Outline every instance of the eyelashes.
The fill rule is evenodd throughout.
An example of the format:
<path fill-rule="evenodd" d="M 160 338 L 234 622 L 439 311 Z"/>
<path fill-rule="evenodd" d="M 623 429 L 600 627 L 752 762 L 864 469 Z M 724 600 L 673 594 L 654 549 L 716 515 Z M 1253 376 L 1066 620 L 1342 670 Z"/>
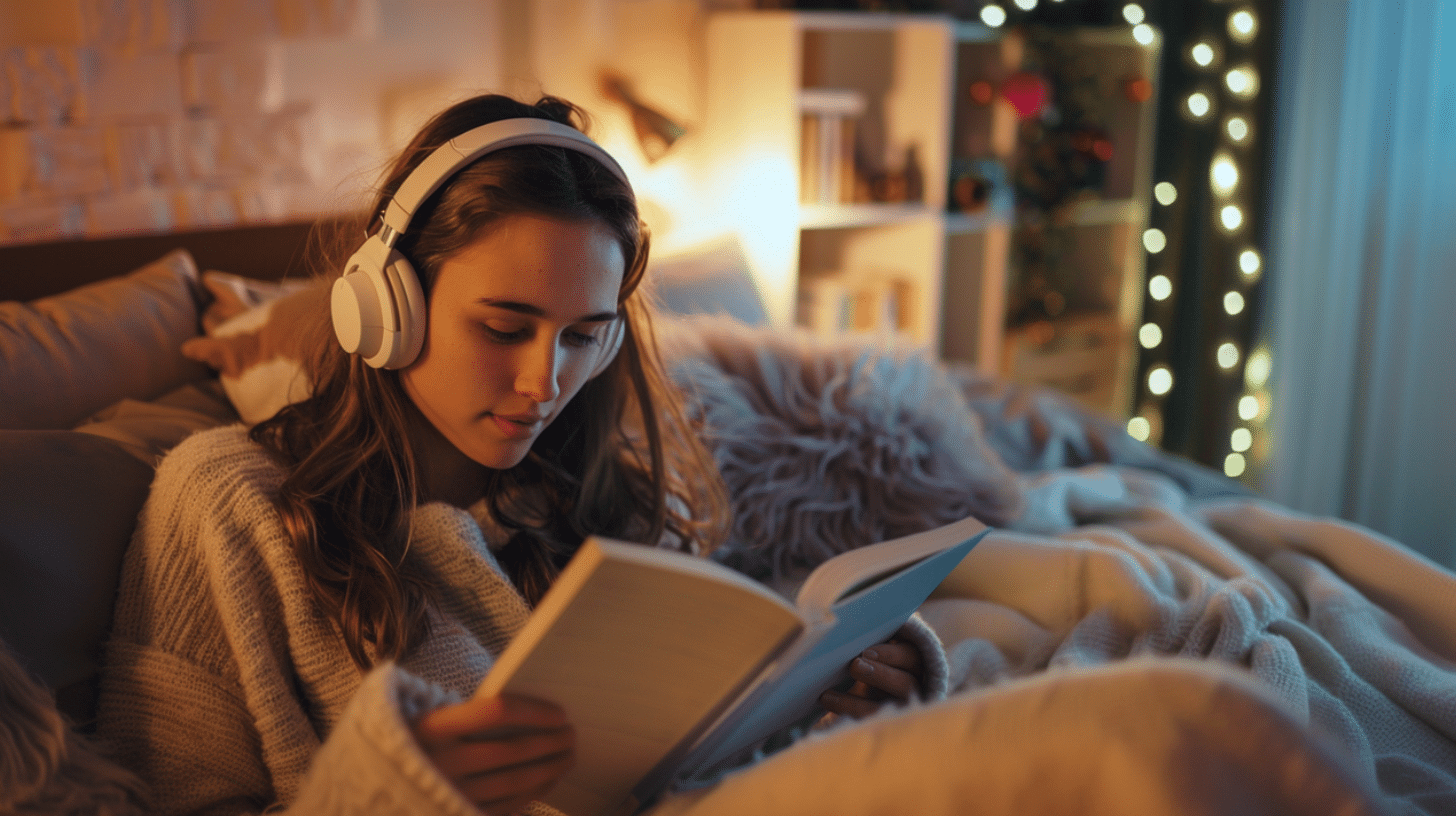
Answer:
<path fill-rule="evenodd" d="M 482 322 L 481 326 L 489 339 L 493 342 L 503 345 L 509 345 L 525 341 L 531 337 L 533 331 L 527 327 L 510 331 L 500 331 Z M 601 340 L 596 334 L 568 330 L 562 333 L 562 339 L 566 344 L 574 347 L 585 348 L 600 344 Z"/>

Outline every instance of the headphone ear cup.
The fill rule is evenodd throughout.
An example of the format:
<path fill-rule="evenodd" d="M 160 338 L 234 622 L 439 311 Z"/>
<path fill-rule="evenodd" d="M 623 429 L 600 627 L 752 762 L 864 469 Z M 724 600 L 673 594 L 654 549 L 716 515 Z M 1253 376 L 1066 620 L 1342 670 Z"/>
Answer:
<path fill-rule="evenodd" d="M 346 352 L 360 355 L 369 366 L 376 368 L 401 368 L 412 363 L 422 349 L 426 322 L 425 299 L 417 276 L 407 259 L 371 236 L 350 258 L 345 267 L 345 274 L 335 281 L 331 296 L 331 316 L 336 337 Z"/>
<path fill-rule="evenodd" d="M 603 341 L 603 346 L 598 360 L 589 376 L 589 379 L 595 378 L 604 372 L 619 352 L 625 336 L 625 317 L 620 317 L 616 320 L 612 321 L 608 328 L 608 335 Z"/>

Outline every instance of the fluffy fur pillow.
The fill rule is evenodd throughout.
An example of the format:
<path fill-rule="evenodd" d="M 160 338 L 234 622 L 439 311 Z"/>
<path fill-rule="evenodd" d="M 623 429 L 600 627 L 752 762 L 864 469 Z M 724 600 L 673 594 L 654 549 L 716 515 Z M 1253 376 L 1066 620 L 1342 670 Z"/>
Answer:
<path fill-rule="evenodd" d="M 979 421 L 943 368 L 924 352 L 854 337 L 826 340 L 804 333 L 748 326 L 724 317 L 693 317 L 663 323 L 662 343 L 674 377 L 690 392 L 694 410 L 706 424 L 709 441 L 732 498 L 735 519 L 732 537 L 720 558 L 760 580 L 793 582 L 830 556 L 863 545 L 925 530 L 972 515 L 991 525 L 1007 523 L 1020 515 L 1023 499 L 1017 477 L 986 444 Z"/>

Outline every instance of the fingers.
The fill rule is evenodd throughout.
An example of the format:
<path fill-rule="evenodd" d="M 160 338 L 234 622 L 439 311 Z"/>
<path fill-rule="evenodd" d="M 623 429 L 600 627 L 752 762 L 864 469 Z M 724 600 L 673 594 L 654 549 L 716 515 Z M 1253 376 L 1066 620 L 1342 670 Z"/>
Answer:
<path fill-rule="evenodd" d="M 912 645 L 895 641 L 891 641 L 868 648 L 850 664 L 849 673 L 854 679 L 897 700 L 908 700 L 920 689 L 919 677 L 922 671 L 922 663 L 919 650 Z"/>
<path fill-rule="evenodd" d="M 827 690 L 820 698 L 820 704 L 831 713 L 858 718 L 874 714 L 888 698 L 907 702 L 921 687 L 920 676 L 923 671 L 923 663 L 919 650 L 911 644 L 892 640 L 868 648 L 849 664 L 849 675 L 857 682 L 847 691 Z"/>
<path fill-rule="evenodd" d="M 202 281 L 204 286 L 214 299 L 204 312 L 203 319 L 204 330 L 208 331 L 230 318 L 250 308 L 252 304 L 245 301 L 232 285 L 209 276 L 204 276 Z"/>
<path fill-rule="evenodd" d="M 443 774 L 475 805 L 490 814 L 512 813 L 546 793 L 573 764 L 576 737 L 562 710 L 553 704 L 518 696 L 472 698 L 461 703 L 436 709 L 422 716 L 413 728 L 417 742 Z"/>

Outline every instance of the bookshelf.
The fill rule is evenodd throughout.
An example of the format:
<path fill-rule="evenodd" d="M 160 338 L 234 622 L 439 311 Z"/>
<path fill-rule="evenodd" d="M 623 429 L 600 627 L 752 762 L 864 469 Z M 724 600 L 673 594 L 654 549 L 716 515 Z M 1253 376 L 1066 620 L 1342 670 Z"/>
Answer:
<path fill-rule="evenodd" d="M 1156 81 L 1157 47 L 1137 43 L 1127 31 L 1003 32 L 937 15 L 809 11 L 720 11 L 708 18 L 705 153 L 712 158 L 708 181 L 725 218 L 742 240 L 772 324 L 828 331 L 893 331 L 948 360 L 967 361 L 1010 378 L 1059 387 L 1109 415 L 1124 416 L 1129 409 L 1144 268 L 1142 233 L 1147 221 L 1153 103 L 1124 97 L 1129 80 Z M 1065 93 L 1069 60 L 1082 72 L 1077 89 L 1107 103 L 1097 111 L 1098 164 L 1096 177 L 1054 201 L 1038 202 L 1025 191 L 1040 118 L 1019 110 L 1007 89 L 1019 81 Z M 1035 257 L 1035 242 L 1054 231 L 1058 256 Z"/>

